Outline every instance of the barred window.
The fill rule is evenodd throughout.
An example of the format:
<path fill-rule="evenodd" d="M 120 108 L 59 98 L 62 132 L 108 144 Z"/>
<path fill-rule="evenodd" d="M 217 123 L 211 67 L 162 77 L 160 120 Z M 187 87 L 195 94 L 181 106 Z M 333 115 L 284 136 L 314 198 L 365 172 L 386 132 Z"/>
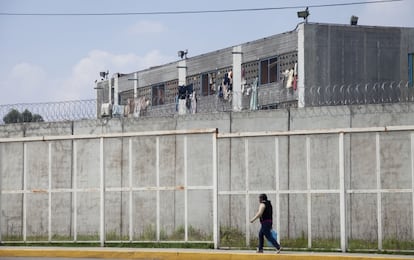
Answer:
<path fill-rule="evenodd" d="M 160 84 L 158 85 L 152 86 L 152 106 L 154 106 L 163 105 L 165 101 L 165 88 L 164 84 Z"/>
<path fill-rule="evenodd" d="M 273 57 L 273 58 L 262 60 L 260 63 L 260 85 L 262 85 L 275 82 L 278 80 L 278 62 L 277 57 Z"/>
<path fill-rule="evenodd" d="M 201 79 L 202 86 L 201 91 L 201 95 L 204 96 L 212 95 L 216 93 L 216 72 L 212 72 L 208 73 L 202 74 L 202 81 Z"/>

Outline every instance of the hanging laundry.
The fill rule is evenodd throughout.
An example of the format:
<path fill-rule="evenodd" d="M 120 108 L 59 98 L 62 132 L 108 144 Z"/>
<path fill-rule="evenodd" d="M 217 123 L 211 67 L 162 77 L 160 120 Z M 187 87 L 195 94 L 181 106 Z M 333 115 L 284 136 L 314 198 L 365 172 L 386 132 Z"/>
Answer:
<path fill-rule="evenodd" d="M 120 105 L 113 105 L 112 110 L 112 116 L 115 117 L 119 117 L 117 118 L 121 117 L 124 113 L 124 106 Z"/>
<path fill-rule="evenodd" d="M 194 114 L 196 113 L 197 107 L 197 102 L 196 93 L 194 92 L 190 95 L 191 103 L 191 113 Z"/>
<path fill-rule="evenodd" d="M 187 90 L 187 86 L 183 85 L 182 85 L 178 87 L 178 93 L 179 99 L 184 99 L 186 98 Z"/>
<path fill-rule="evenodd" d="M 233 73 L 231 70 L 228 74 L 229 80 L 229 85 L 228 89 L 231 91 L 232 91 L 233 79 Z"/>
<path fill-rule="evenodd" d="M 231 80 L 229 76 L 229 73 L 225 73 L 222 84 L 223 99 L 226 100 L 230 99 L 229 98 L 229 93 L 231 90 Z"/>
<path fill-rule="evenodd" d="M 178 113 L 179 115 L 183 115 L 186 114 L 186 99 L 179 99 L 178 108 Z"/>
<path fill-rule="evenodd" d="M 217 94 L 219 98 L 222 98 L 223 96 L 223 90 L 222 85 L 219 85 L 218 88 L 218 92 L 217 93 L 219 94 Z"/>
<path fill-rule="evenodd" d="M 133 115 L 134 107 L 134 100 L 130 98 L 128 98 L 127 101 L 127 105 L 125 107 L 124 112 L 124 116 L 127 117 L 131 117 Z"/>
<path fill-rule="evenodd" d="M 286 88 L 291 88 L 293 85 L 293 80 L 294 70 L 293 68 L 288 71 L 288 75 L 287 79 Z"/>
<path fill-rule="evenodd" d="M 228 100 L 228 85 L 223 84 L 222 89 L 223 94 L 223 98 L 224 100 Z"/>
<path fill-rule="evenodd" d="M 148 98 L 146 97 L 141 97 L 137 99 L 135 99 L 134 117 L 138 118 L 139 117 L 145 113 L 147 109 L 150 104 L 150 102 Z"/>
<path fill-rule="evenodd" d="M 257 99 L 258 97 L 257 92 L 258 78 L 256 77 L 252 85 L 252 94 L 250 98 L 250 110 L 257 110 L 258 108 L 257 103 Z"/>
<path fill-rule="evenodd" d="M 293 88 L 296 92 L 297 88 L 297 82 L 298 78 L 297 71 L 297 63 L 295 63 L 293 77 Z"/>

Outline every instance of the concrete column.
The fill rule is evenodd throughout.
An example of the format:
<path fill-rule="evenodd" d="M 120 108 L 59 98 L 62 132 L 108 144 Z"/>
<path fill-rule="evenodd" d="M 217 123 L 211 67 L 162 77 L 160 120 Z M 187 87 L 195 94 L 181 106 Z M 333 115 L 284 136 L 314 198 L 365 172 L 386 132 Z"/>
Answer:
<path fill-rule="evenodd" d="M 186 85 L 187 68 L 186 64 L 186 60 L 182 60 L 178 62 L 178 84 L 179 86 L 184 85 Z M 183 115 L 187 113 L 187 109 L 185 105 L 185 99 L 179 99 L 178 102 L 179 102 L 178 107 L 178 113 L 179 115 Z"/>
<path fill-rule="evenodd" d="M 241 45 L 233 47 L 232 55 L 233 57 L 233 69 L 232 67 L 233 75 L 233 102 L 232 100 L 233 106 L 233 111 L 241 111 L 242 105 L 241 81 L 241 72 L 242 58 Z"/>
<path fill-rule="evenodd" d="M 304 50 L 305 42 L 304 29 L 305 25 L 303 23 L 298 26 L 297 32 L 298 34 L 298 107 L 300 108 L 305 107 L 305 55 Z"/>
<path fill-rule="evenodd" d="M 109 78 L 108 81 L 108 100 L 107 102 L 111 104 L 112 104 L 112 78 Z"/>
<path fill-rule="evenodd" d="M 119 105 L 118 95 L 119 91 L 119 85 L 118 83 L 119 73 L 115 73 L 114 76 L 114 105 Z"/>
<path fill-rule="evenodd" d="M 136 71 L 134 74 L 134 99 L 138 98 L 137 97 L 138 80 L 138 74 Z"/>
<path fill-rule="evenodd" d="M 182 60 L 178 62 L 178 84 L 181 85 L 186 85 L 187 68 L 186 64 L 186 60 Z"/>

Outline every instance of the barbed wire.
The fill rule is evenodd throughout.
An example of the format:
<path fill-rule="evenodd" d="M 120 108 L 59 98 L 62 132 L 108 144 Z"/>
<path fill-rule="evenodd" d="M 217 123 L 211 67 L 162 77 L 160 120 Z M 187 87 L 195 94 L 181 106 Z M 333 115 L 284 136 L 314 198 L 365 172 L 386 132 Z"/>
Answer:
<path fill-rule="evenodd" d="M 368 104 L 394 103 L 405 102 L 414 102 L 414 89 L 408 82 L 404 82 L 387 82 L 377 83 L 355 84 L 350 84 L 336 85 L 325 87 L 315 87 L 305 88 L 305 106 L 322 106 L 345 105 Z"/>
<path fill-rule="evenodd" d="M 414 88 L 407 82 L 382 82 L 380 83 L 352 84 L 335 85 L 323 87 L 317 86 L 305 87 L 305 106 L 309 107 L 328 106 L 351 105 L 377 104 L 388 103 L 414 102 Z M 229 112 L 234 111 L 234 107 L 233 100 L 240 99 L 240 104 L 235 109 L 239 111 L 271 109 L 277 109 L 291 107 L 297 107 L 298 93 L 298 89 L 269 86 L 262 86 L 257 88 L 257 94 L 242 92 L 233 92 L 225 99 L 216 95 L 204 96 L 198 96 L 196 113 L 206 113 Z M 61 102 L 0 105 L 0 124 L 4 124 L 3 119 L 12 109 L 16 109 L 21 113 L 26 109 L 33 114 L 38 114 L 47 122 L 77 121 L 85 119 L 94 120 L 101 118 L 97 110 L 97 100 L 89 100 L 67 101 Z M 171 117 L 178 114 L 177 106 L 174 102 L 167 104 L 149 107 L 139 116 L 143 118 L 162 117 Z M 118 117 L 133 117 L 133 115 L 121 115 Z M 251 101 L 256 98 L 256 102 Z"/>
<path fill-rule="evenodd" d="M 8 113 L 14 109 L 21 113 L 27 110 L 33 114 L 37 114 L 42 117 L 43 121 L 50 122 L 72 121 L 76 120 L 91 119 L 97 119 L 97 103 L 95 99 L 90 99 L 88 100 L 84 100 L 68 101 L 58 102 L 36 103 L 28 103 L 14 104 L 0 105 L 0 124 L 4 124 L 3 119 Z"/>

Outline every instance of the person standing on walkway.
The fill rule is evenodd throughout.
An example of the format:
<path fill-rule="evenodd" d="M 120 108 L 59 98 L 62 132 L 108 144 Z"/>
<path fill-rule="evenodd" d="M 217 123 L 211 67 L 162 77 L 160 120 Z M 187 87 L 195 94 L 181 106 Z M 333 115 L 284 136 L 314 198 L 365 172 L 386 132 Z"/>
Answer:
<path fill-rule="evenodd" d="M 260 194 L 259 199 L 259 208 L 256 214 L 250 221 L 252 224 L 256 219 L 260 218 L 261 227 L 259 233 L 259 246 L 257 249 L 257 253 L 263 253 L 264 237 L 275 247 L 278 253 L 280 253 L 281 247 L 271 233 L 272 227 L 272 220 L 273 212 L 271 202 L 267 198 L 267 194 Z"/>

